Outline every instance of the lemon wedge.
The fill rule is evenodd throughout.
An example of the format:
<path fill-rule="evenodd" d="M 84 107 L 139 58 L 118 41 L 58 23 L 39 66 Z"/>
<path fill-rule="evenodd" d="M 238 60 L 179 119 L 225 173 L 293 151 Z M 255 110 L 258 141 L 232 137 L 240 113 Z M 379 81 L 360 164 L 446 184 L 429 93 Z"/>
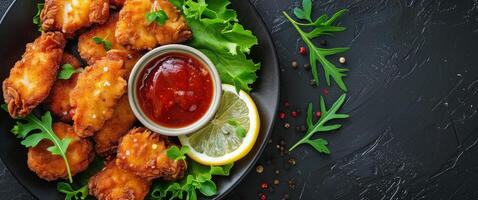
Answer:
<path fill-rule="evenodd" d="M 182 145 L 190 147 L 190 151 L 188 152 L 188 156 L 195 161 L 204 165 L 225 165 L 236 161 L 242 158 L 248 154 L 256 142 L 259 133 L 260 125 L 260 120 L 257 108 L 251 97 L 245 91 L 236 92 L 234 86 L 223 83 L 222 88 L 223 91 L 220 106 L 214 118 L 203 128 L 191 134 L 178 137 Z"/>

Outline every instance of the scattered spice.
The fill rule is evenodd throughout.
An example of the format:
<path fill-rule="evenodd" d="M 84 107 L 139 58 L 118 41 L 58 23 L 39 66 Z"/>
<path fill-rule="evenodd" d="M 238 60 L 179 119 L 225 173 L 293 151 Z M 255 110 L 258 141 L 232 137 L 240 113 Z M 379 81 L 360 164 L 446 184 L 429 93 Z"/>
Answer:
<path fill-rule="evenodd" d="M 264 182 L 260 184 L 260 188 L 263 189 L 268 189 L 268 184 L 265 182 Z"/>
<path fill-rule="evenodd" d="M 264 169 L 265 168 L 261 165 L 257 165 L 256 168 L 256 172 L 260 174 L 261 173 L 263 173 Z"/>
<path fill-rule="evenodd" d="M 329 90 L 325 88 L 323 88 L 322 91 L 324 95 L 328 95 L 329 94 Z"/>
<path fill-rule="evenodd" d="M 346 61 L 345 57 L 340 57 L 339 59 L 339 63 L 344 64 L 346 63 Z"/>
<path fill-rule="evenodd" d="M 267 200 L 267 196 L 265 194 L 261 194 L 260 196 L 260 200 Z"/>
<path fill-rule="evenodd" d="M 291 64 L 292 68 L 297 69 L 298 67 L 298 63 L 295 61 L 294 60 Z"/>
<path fill-rule="evenodd" d="M 307 72 L 308 71 L 312 68 L 310 68 L 310 64 L 308 63 L 307 63 L 305 65 L 304 63 L 304 68 Z"/>
<path fill-rule="evenodd" d="M 306 48 L 305 47 L 301 47 L 299 48 L 299 52 L 301 55 L 305 55 L 306 53 Z"/>
<path fill-rule="evenodd" d="M 274 185 L 279 185 L 280 183 L 281 182 L 277 179 L 274 179 L 273 182 Z"/>
<path fill-rule="evenodd" d="M 268 144 L 271 144 L 272 143 L 272 139 L 269 139 L 268 142 Z"/>
<path fill-rule="evenodd" d="M 287 108 L 290 106 L 289 102 L 287 101 L 284 102 L 284 107 Z"/>
<path fill-rule="evenodd" d="M 278 117 L 281 119 L 285 119 L 286 117 L 286 113 L 282 112 L 280 112 Z"/>
<path fill-rule="evenodd" d="M 292 111 L 291 114 L 292 117 L 295 118 L 298 116 L 298 112 L 296 111 Z"/>
<path fill-rule="evenodd" d="M 295 166 L 296 164 L 296 163 L 295 159 L 292 158 L 288 160 L 288 164 L 292 166 Z"/>
<path fill-rule="evenodd" d="M 316 86 L 316 81 L 313 79 L 312 78 L 309 82 L 309 85 L 314 86 Z"/>
<path fill-rule="evenodd" d="M 323 46 L 327 46 L 327 40 L 322 39 L 321 41 L 320 39 L 320 45 Z"/>
<path fill-rule="evenodd" d="M 278 174 L 276 175 L 280 174 L 280 170 L 276 169 L 278 170 L 275 170 L 275 174 Z"/>
<path fill-rule="evenodd" d="M 295 179 L 294 178 L 290 178 L 288 181 L 288 187 L 291 189 L 295 189 L 296 185 Z"/>
<path fill-rule="evenodd" d="M 319 112 L 318 110 L 315 114 L 316 117 L 319 118 L 320 118 L 321 114 L 320 110 Z"/>
<path fill-rule="evenodd" d="M 284 124 L 284 128 L 286 128 L 286 129 L 290 128 L 291 124 L 290 126 L 290 123 L 286 122 Z"/>

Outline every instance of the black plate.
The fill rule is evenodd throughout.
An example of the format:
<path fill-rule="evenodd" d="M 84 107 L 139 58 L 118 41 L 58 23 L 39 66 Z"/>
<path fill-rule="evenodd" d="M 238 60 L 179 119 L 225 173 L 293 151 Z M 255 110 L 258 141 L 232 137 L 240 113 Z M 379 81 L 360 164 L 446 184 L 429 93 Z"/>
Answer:
<path fill-rule="evenodd" d="M 279 93 L 279 67 L 277 57 L 272 40 L 262 20 L 253 6 L 247 1 L 233 1 L 232 8 L 237 10 L 241 23 L 247 28 L 253 31 L 255 35 L 259 38 L 259 45 L 253 48 L 252 53 L 252 58 L 256 61 L 261 63 L 262 67 L 258 74 L 259 79 L 254 86 L 254 90 L 251 94 L 258 106 L 261 118 L 261 131 L 256 144 L 249 155 L 237 162 L 232 171 L 231 176 L 217 179 L 218 187 L 218 194 L 214 199 L 221 199 L 233 189 L 251 169 L 254 164 L 262 152 L 271 133 L 271 130 L 277 109 Z M 16 61 L 19 60 L 25 49 L 25 44 L 34 40 L 39 34 L 36 27 L 32 22 L 32 18 L 35 14 L 37 1 L 21 0 L 13 3 L 0 21 L 0 44 L 2 44 L 0 51 L 1 58 L 0 61 L 0 80 L 4 80 L 9 75 L 9 71 Z M 56 191 L 56 182 L 47 182 L 38 178 L 35 174 L 28 169 L 26 158 L 26 148 L 20 145 L 20 141 L 9 132 L 15 123 L 6 112 L 0 111 L 0 156 L 3 161 L 10 171 L 25 188 L 35 196 L 40 199 L 61 199 L 64 197 Z"/>

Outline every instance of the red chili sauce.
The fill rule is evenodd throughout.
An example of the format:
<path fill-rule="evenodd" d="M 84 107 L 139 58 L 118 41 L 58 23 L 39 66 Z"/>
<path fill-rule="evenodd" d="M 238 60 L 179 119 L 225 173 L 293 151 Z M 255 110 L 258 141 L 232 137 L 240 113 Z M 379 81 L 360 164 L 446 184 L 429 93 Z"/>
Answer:
<path fill-rule="evenodd" d="M 213 95 L 213 85 L 212 78 L 210 73 L 204 64 L 197 59 L 189 55 L 181 53 L 169 53 L 158 57 L 148 63 L 141 73 L 139 81 L 137 85 L 137 94 L 140 106 L 143 112 L 153 121 L 165 127 L 176 128 L 187 126 L 199 120 L 207 111 L 212 103 Z"/>

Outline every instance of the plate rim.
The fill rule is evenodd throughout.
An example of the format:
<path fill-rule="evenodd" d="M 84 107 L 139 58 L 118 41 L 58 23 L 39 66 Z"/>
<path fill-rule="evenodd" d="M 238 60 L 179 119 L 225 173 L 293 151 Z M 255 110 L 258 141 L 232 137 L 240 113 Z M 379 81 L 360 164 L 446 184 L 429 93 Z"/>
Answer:
<path fill-rule="evenodd" d="M 274 42 L 273 42 L 271 33 L 268 29 L 264 20 L 254 5 L 250 0 L 242 1 L 250 5 L 247 6 L 251 7 L 254 12 L 250 13 L 260 19 L 257 23 L 258 23 L 263 27 L 265 27 L 266 31 L 265 43 L 271 47 L 273 53 L 271 55 L 273 62 L 273 67 L 277 68 L 275 73 L 276 79 L 273 84 L 278 86 L 277 89 L 275 99 L 277 99 L 277 103 L 274 109 L 273 109 L 271 121 L 269 127 L 264 127 L 269 130 L 264 134 L 266 134 L 265 138 L 260 145 L 256 155 L 252 160 L 250 164 L 234 183 L 224 192 L 213 197 L 212 200 L 218 200 L 222 199 L 230 194 L 243 180 L 247 176 L 258 161 L 265 149 L 270 138 L 276 121 L 275 117 L 278 111 L 280 100 L 280 66 L 277 51 Z M 8 170 L 10 174 L 14 177 L 16 182 L 20 184 L 34 199 L 39 199 L 19 178 L 10 168 L 5 162 L 4 165 Z M 5 18 L 9 13 L 17 1 L 18 0 L 13 0 L 10 4 L 5 10 L 3 14 L 0 19 L 0 25 L 2 25 Z M 2 162 L 4 162 L 2 158 Z"/>

